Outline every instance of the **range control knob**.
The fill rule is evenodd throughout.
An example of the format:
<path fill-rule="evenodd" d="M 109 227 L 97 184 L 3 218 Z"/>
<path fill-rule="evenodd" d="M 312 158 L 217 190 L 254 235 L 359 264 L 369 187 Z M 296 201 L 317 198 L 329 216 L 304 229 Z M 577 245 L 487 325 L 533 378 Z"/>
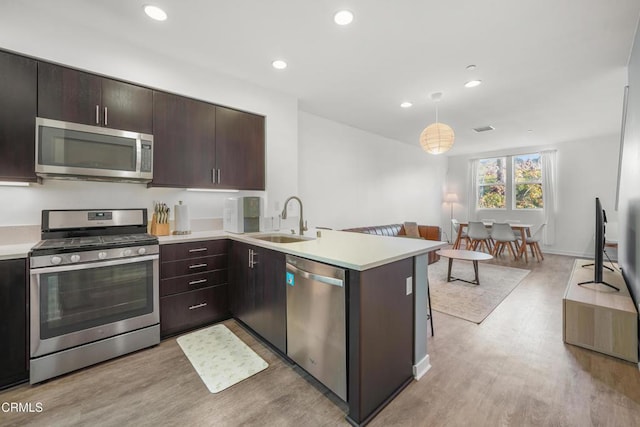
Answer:
<path fill-rule="evenodd" d="M 102 251 L 104 252 L 99 252 L 98 254 L 98 258 L 101 259 L 106 259 L 107 257 L 107 252 Z"/>
<path fill-rule="evenodd" d="M 126 249 L 123 251 L 123 255 L 126 256 L 130 256 L 132 253 L 131 249 Z"/>
<path fill-rule="evenodd" d="M 57 265 L 61 263 L 62 262 L 62 258 L 58 256 L 52 256 L 50 260 L 51 264 Z"/>
<path fill-rule="evenodd" d="M 80 256 L 76 254 L 74 254 L 70 256 L 70 257 L 71 262 L 75 262 L 74 263 L 79 261 L 80 260 Z"/>
<path fill-rule="evenodd" d="M 143 247 L 142 247 L 138 249 L 137 253 L 140 255 L 144 255 L 146 253 L 146 249 Z"/>

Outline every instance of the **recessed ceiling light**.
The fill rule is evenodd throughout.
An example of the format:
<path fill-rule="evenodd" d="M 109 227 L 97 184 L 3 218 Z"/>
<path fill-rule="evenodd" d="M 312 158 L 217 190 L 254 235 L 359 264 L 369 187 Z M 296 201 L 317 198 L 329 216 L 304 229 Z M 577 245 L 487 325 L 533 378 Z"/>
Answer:
<path fill-rule="evenodd" d="M 144 8 L 145 13 L 151 18 L 158 21 L 164 21 L 167 19 L 167 15 L 165 11 L 160 8 L 156 6 L 150 5 L 145 5 Z"/>
<path fill-rule="evenodd" d="M 349 24 L 353 21 L 354 17 L 353 13 L 350 11 L 346 10 L 343 10 L 336 12 L 334 16 L 334 21 L 336 24 L 344 26 Z"/>
<path fill-rule="evenodd" d="M 411 102 L 405 101 L 400 104 L 400 107 L 405 108 L 410 108 L 413 104 Z"/>
<path fill-rule="evenodd" d="M 481 80 L 472 80 L 467 82 L 463 85 L 467 88 L 471 88 L 479 86 L 482 82 Z"/>
<path fill-rule="evenodd" d="M 472 71 L 476 69 L 478 67 L 476 66 L 477 65 L 471 64 L 466 67 L 466 70 Z"/>
<path fill-rule="evenodd" d="M 287 68 L 287 64 L 285 61 L 281 60 L 275 60 L 272 62 L 272 66 L 276 69 L 282 70 L 283 69 Z"/>

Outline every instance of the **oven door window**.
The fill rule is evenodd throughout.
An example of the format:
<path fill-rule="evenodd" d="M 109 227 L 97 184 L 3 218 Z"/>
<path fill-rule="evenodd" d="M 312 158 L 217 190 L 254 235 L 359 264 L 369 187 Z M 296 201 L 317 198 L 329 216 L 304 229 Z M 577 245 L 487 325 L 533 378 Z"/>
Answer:
<path fill-rule="evenodd" d="M 153 260 L 135 263 L 42 274 L 40 278 L 40 338 L 46 339 L 147 314 L 153 312 Z"/>

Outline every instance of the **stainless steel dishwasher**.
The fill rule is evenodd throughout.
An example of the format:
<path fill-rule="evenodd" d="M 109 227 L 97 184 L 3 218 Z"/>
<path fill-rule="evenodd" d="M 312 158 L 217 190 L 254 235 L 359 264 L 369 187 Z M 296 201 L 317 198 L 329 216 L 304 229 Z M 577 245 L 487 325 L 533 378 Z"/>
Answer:
<path fill-rule="evenodd" d="M 287 305 L 287 355 L 295 362 L 345 401 L 347 401 L 346 371 L 345 270 L 332 266 L 289 255 L 286 258 Z"/>

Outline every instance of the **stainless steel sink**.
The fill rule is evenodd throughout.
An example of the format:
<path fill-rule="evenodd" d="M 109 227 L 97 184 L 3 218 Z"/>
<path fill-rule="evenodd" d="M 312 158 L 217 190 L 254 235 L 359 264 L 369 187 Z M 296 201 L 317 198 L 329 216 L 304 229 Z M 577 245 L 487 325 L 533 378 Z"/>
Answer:
<path fill-rule="evenodd" d="M 291 243 L 312 240 L 312 238 L 296 235 L 274 234 L 268 234 L 264 235 L 249 236 L 252 238 L 265 241 L 277 243 Z"/>

